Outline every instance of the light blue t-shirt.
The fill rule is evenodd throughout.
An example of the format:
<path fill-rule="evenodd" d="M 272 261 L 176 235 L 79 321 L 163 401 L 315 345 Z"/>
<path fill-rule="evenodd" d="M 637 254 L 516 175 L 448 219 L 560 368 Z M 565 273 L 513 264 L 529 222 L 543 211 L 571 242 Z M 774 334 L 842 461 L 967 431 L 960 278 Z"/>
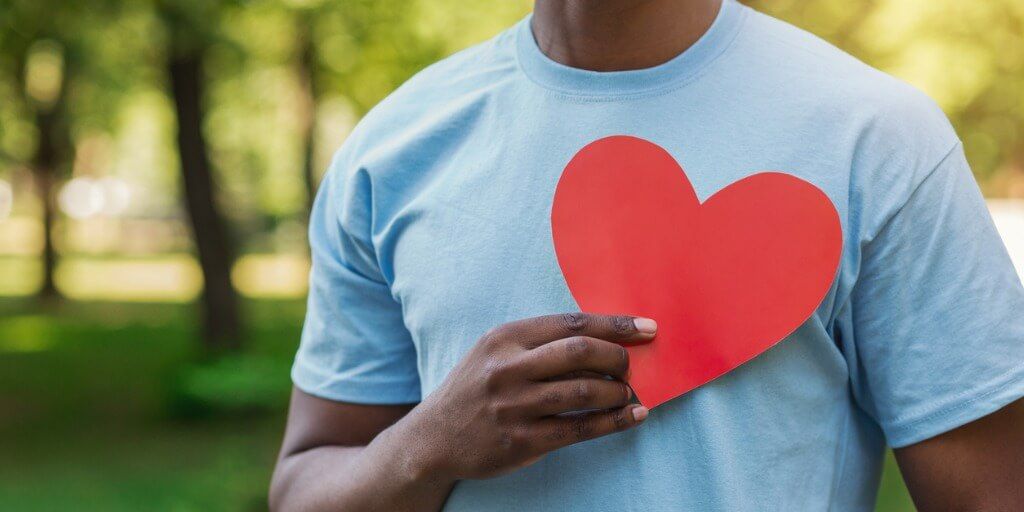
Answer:
<path fill-rule="evenodd" d="M 942 112 L 919 91 L 867 66 L 808 33 L 726 0 L 710 30 L 691 48 L 665 64 L 645 70 L 601 73 L 569 68 L 546 58 L 536 45 L 527 19 L 491 40 L 425 69 L 370 112 L 336 154 L 318 196 L 310 227 L 313 262 L 307 319 L 293 373 L 294 384 L 307 393 L 339 401 L 376 404 L 413 403 L 432 392 L 480 336 L 493 326 L 525 317 L 577 310 L 553 251 L 550 220 L 553 191 L 566 163 L 586 144 L 609 135 L 633 135 L 661 145 L 683 166 L 700 199 L 760 170 L 779 170 L 799 177 L 823 189 L 839 211 L 845 243 L 837 276 L 817 312 L 787 339 L 734 371 L 660 407 L 639 428 L 556 451 L 537 464 L 497 479 L 459 482 L 445 506 L 454 511 L 872 510 L 885 446 L 902 447 L 942 433 L 990 413 L 1024 395 L 1024 289 L 993 226 L 958 139 Z"/>

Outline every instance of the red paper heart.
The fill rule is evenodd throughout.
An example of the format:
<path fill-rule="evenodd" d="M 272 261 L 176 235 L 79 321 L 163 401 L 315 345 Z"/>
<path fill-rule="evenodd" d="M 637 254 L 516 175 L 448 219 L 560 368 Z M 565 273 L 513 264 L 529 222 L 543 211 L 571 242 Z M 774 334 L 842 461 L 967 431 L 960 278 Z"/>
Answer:
<path fill-rule="evenodd" d="M 762 172 L 737 181 L 700 203 L 684 171 L 668 152 L 654 143 L 630 136 L 613 136 L 594 141 L 580 150 L 564 169 L 554 195 L 551 217 L 554 248 L 567 285 L 583 312 L 621 313 L 654 318 L 660 327 L 654 342 L 629 347 L 632 373 L 630 384 L 643 404 L 652 408 L 706 383 L 743 364 L 789 335 L 813 314 L 834 279 L 842 248 L 842 233 L 838 213 L 826 194 L 812 184 L 780 172 Z"/>

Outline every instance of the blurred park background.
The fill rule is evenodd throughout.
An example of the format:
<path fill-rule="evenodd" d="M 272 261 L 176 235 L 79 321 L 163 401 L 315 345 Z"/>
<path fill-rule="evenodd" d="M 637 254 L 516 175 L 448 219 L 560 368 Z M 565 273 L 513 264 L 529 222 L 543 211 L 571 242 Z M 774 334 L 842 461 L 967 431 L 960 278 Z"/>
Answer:
<path fill-rule="evenodd" d="M 419 68 L 491 36 L 529 12 L 530 1 L 381 0 L 0 0 L 0 510 L 262 510 L 290 387 L 288 371 L 301 326 L 308 263 L 305 226 L 310 197 L 330 157 L 360 116 Z M 760 0 L 747 3 L 813 32 L 862 59 L 916 85 L 936 99 L 953 121 L 1019 270 L 1024 268 L 1024 3 L 1019 0 Z M 888 512 L 913 510 L 890 457 L 877 509 Z"/>

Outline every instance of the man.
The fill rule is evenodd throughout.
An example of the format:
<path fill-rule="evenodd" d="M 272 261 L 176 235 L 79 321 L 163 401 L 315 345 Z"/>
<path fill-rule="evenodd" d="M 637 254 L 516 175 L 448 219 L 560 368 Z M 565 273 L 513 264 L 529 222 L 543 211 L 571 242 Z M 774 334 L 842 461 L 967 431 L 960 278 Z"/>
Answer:
<path fill-rule="evenodd" d="M 505 33 L 422 71 L 365 117 L 332 162 L 311 220 L 313 267 L 307 321 L 293 373 L 295 386 L 284 444 L 270 493 L 274 510 L 872 510 L 885 444 L 894 448 L 908 486 L 920 510 L 1024 510 L 1024 293 L 984 206 L 957 137 L 938 108 L 921 94 L 808 34 L 728 0 L 537 0 L 534 14 Z M 552 249 L 551 195 L 565 166 L 581 147 L 609 135 L 631 135 L 658 144 L 677 159 L 701 200 L 758 170 L 778 170 L 816 185 L 837 208 L 844 244 L 834 283 L 813 315 L 790 336 L 741 367 L 649 411 L 631 398 L 626 344 L 653 342 L 659 319 L 579 314 Z M 658 251 L 660 241 L 622 250 Z"/>

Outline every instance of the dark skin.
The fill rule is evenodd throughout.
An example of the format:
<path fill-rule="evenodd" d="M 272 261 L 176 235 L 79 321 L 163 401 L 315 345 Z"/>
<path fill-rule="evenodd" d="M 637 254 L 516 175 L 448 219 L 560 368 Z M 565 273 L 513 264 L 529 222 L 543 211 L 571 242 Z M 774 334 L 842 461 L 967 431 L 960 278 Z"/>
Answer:
<path fill-rule="evenodd" d="M 294 390 L 283 449 L 272 483 L 270 502 L 272 510 L 308 511 L 319 510 L 439 510 L 457 480 L 494 477 L 532 464 L 557 448 L 636 427 L 647 417 L 647 408 L 631 403 L 632 393 L 627 383 L 628 353 L 621 344 L 651 341 L 656 330 L 652 321 L 620 316 L 598 316 L 574 313 L 526 319 L 498 326 L 480 339 L 435 392 L 417 406 L 368 406 L 330 402 Z M 566 416 L 557 415 L 576 411 L 594 411 Z"/>
<path fill-rule="evenodd" d="M 480 339 L 439 388 L 419 404 L 388 406 L 347 404 L 317 398 L 294 389 L 286 433 L 269 494 L 272 511 L 354 510 L 440 510 L 457 480 L 488 478 L 529 466 L 560 447 L 641 426 L 648 410 L 632 402 L 628 390 L 628 356 L 621 344 L 648 342 L 654 335 L 650 324 L 627 317 L 592 316 L 574 313 L 523 320 L 497 327 Z M 567 66 L 597 71 L 641 69 L 664 63 L 691 46 L 711 25 L 721 0 L 536 0 L 532 29 L 544 54 Z M 976 421 L 928 440 L 896 450 L 896 457 L 916 505 L 920 511 L 1024 511 L 1024 399 Z M 582 410 L 598 411 L 564 417 L 557 413 Z"/>
<path fill-rule="evenodd" d="M 905 481 L 916 506 L 921 512 L 944 511 L 1020 511 L 1024 509 L 1024 404 L 1021 399 L 991 414 L 959 428 L 925 441 L 896 450 L 895 454 Z"/>

